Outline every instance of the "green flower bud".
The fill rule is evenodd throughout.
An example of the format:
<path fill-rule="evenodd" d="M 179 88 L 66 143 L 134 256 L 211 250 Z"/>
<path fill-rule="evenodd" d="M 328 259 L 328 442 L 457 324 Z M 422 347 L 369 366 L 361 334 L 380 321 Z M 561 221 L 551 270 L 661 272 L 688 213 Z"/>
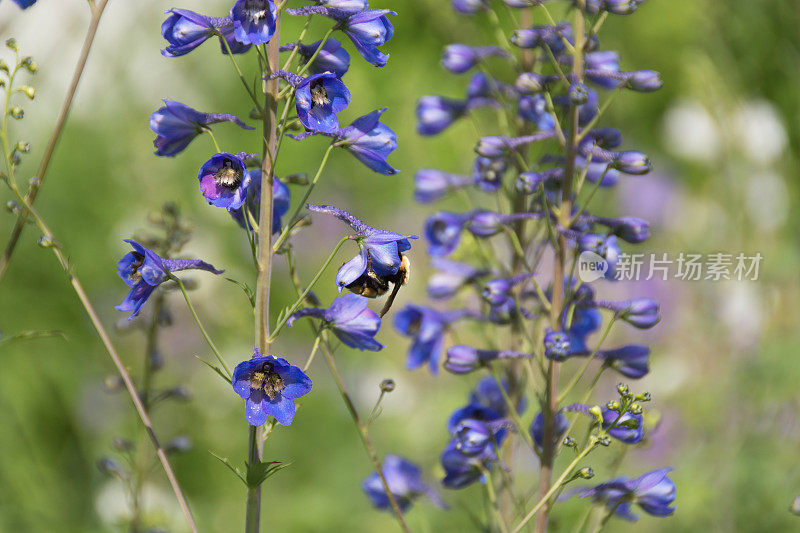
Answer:
<path fill-rule="evenodd" d="M 380 389 L 382 393 L 389 393 L 395 390 L 396 384 L 393 379 L 384 379 L 380 384 Z"/>
<path fill-rule="evenodd" d="M 25 85 L 17 88 L 17 90 L 24 93 L 30 100 L 34 99 L 36 93 L 35 88 Z"/>
<path fill-rule="evenodd" d="M 21 107 L 17 106 L 15 106 L 10 109 L 10 113 L 11 117 L 18 120 L 23 118 L 24 116 L 24 111 Z"/>
<path fill-rule="evenodd" d="M 16 51 L 18 51 L 18 45 L 15 39 L 14 38 L 10 38 L 5 41 L 6 46 L 10 49 Z"/>
<path fill-rule="evenodd" d="M 576 472 L 575 477 L 578 477 L 584 479 L 590 479 L 594 477 L 594 472 L 592 468 L 590 467 L 585 467 L 583 468 L 582 468 Z"/>

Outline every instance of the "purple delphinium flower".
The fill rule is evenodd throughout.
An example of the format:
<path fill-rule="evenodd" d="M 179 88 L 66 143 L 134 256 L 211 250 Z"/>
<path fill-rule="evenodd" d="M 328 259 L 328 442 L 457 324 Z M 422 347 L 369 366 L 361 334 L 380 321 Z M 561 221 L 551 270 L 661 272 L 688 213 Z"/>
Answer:
<path fill-rule="evenodd" d="M 164 99 L 164 106 L 160 108 L 151 115 L 149 123 L 151 129 L 157 136 L 153 143 L 156 148 L 156 155 L 163 156 L 174 156 L 184 150 L 196 136 L 208 130 L 207 126 L 223 122 L 231 122 L 244 129 L 253 130 L 234 115 L 218 113 L 203 113 L 174 100 Z"/>
<path fill-rule="evenodd" d="M 608 435 L 627 444 L 635 444 L 641 441 L 644 435 L 643 420 L 642 415 L 626 412 L 620 416 L 618 411 L 604 407 L 601 412 L 603 429 L 607 431 Z M 572 404 L 563 409 L 570 412 L 577 412 L 594 418 L 589 406 L 584 404 Z"/>
<path fill-rule="evenodd" d="M 469 264 L 453 261 L 441 258 L 432 258 L 430 263 L 432 267 L 438 270 L 429 279 L 427 289 L 428 296 L 433 299 L 446 299 L 452 297 L 462 287 L 477 280 L 488 273 L 488 271 L 479 269 Z"/>
<path fill-rule="evenodd" d="M 469 317 L 475 318 L 474 314 L 468 311 L 462 310 L 441 312 L 432 308 L 410 304 L 394 315 L 394 327 L 402 334 L 413 338 L 413 342 L 408 354 L 406 366 L 408 370 L 413 370 L 428 362 L 432 374 L 437 375 L 446 331 L 453 322 Z"/>
<path fill-rule="evenodd" d="M 25 9 L 26 9 L 36 3 L 37 0 L 14 0 L 14 1 L 20 8 Z"/>
<path fill-rule="evenodd" d="M 434 169 L 421 169 L 415 175 L 415 190 L 414 197 L 417 202 L 423 203 L 432 202 L 441 198 L 451 191 L 472 185 L 475 181 L 468 177 L 449 173 Z"/>
<path fill-rule="evenodd" d="M 336 298 L 328 309 L 312 308 L 307 308 L 296 312 L 287 319 L 287 326 L 291 327 L 297 318 L 306 317 L 319 318 L 322 322 L 322 326 L 331 330 L 342 342 L 348 346 L 362 350 L 378 351 L 385 347 L 374 339 L 381 326 L 381 320 L 377 313 L 367 307 L 368 299 L 352 293 L 348 293 Z"/>
<path fill-rule="evenodd" d="M 249 171 L 251 183 L 247 190 L 246 199 L 245 204 L 237 210 L 230 211 L 231 216 L 243 229 L 247 229 L 250 224 L 244 209 L 248 209 L 254 218 L 258 218 L 260 211 L 261 185 L 261 177 L 264 172 L 260 169 L 254 169 Z M 282 218 L 289 210 L 291 199 L 291 195 L 289 187 L 279 179 L 276 176 L 273 181 L 273 210 L 272 231 L 273 235 L 282 231 Z"/>
<path fill-rule="evenodd" d="M 545 98 L 540 94 L 530 96 L 524 95 L 519 98 L 518 105 L 518 114 L 522 119 L 534 124 L 539 131 L 549 131 L 554 129 L 555 125 L 555 121 L 552 115 L 547 109 L 547 104 Z"/>
<path fill-rule="evenodd" d="M 660 309 L 658 303 L 649 298 L 637 298 L 632 300 L 618 301 L 597 300 L 593 304 L 594 306 L 607 309 L 614 311 L 616 317 L 639 329 L 648 329 L 654 327 L 660 320 Z"/>
<path fill-rule="evenodd" d="M 570 351 L 572 355 L 589 354 L 590 352 L 587 343 L 588 336 L 599 328 L 602 323 L 602 316 L 598 310 L 591 308 L 577 306 L 574 311 L 569 326 L 564 329 L 569 338 Z M 566 315 L 563 320 L 566 324 Z"/>
<path fill-rule="evenodd" d="M 602 350 L 598 352 L 597 357 L 603 359 L 608 366 L 623 375 L 632 379 L 638 379 L 646 375 L 649 371 L 649 362 L 650 350 L 647 346 L 633 344 L 610 350 Z"/>
<path fill-rule="evenodd" d="M 544 415 L 540 412 L 535 417 L 529 430 L 536 446 L 540 449 L 543 447 L 544 439 Z M 569 427 L 569 422 L 566 416 L 562 412 L 557 412 L 553 424 L 553 444 L 557 444 L 566 433 Z"/>
<path fill-rule="evenodd" d="M 502 179 L 508 168 L 509 164 L 507 160 L 503 158 L 494 158 L 492 159 L 478 156 L 475 161 L 473 172 L 474 183 L 482 190 L 486 192 L 494 192 L 498 190 L 502 187 Z"/>
<path fill-rule="evenodd" d="M 627 520 L 634 521 L 639 518 L 631 510 L 632 505 L 636 504 L 646 513 L 652 516 L 663 517 L 671 515 L 676 508 L 673 504 L 676 498 L 676 485 L 667 477 L 672 468 L 664 468 L 647 473 L 637 478 L 631 479 L 619 477 L 591 488 L 577 491 L 580 497 L 590 497 L 595 502 L 604 504 L 607 510 L 614 512 L 618 516 Z"/>
<path fill-rule="evenodd" d="M 533 274 L 522 274 L 509 278 L 498 278 L 492 279 L 486 282 L 481 293 L 482 298 L 492 307 L 500 306 L 506 303 L 509 299 L 513 300 L 512 292 L 514 288 L 523 284 L 532 278 Z"/>
<path fill-rule="evenodd" d="M 508 406 L 496 381 L 493 376 L 486 376 L 479 381 L 470 395 L 469 402 L 466 406 L 453 412 L 448 421 L 448 429 L 452 434 L 461 421 L 469 418 L 487 421 L 492 421 L 504 418 L 508 415 Z M 522 413 L 526 407 L 525 398 L 520 398 L 517 408 L 518 413 Z M 507 382 L 503 381 L 503 386 L 507 393 L 509 389 Z"/>
<path fill-rule="evenodd" d="M 569 336 L 565 333 L 560 331 L 555 331 L 549 328 L 546 328 L 543 341 L 544 347 L 544 355 L 549 359 L 556 361 L 565 361 L 571 354 L 571 349 L 569 340 Z"/>
<path fill-rule="evenodd" d="M 318 5 L 341 12 L 350 14 L 362 12 L 368 8 L 368 4 L 367 0 L 314 0 Z"/>
<path fill-rule="evenodd" d="M 198 174 L 200 189 L 207 201 L 212 205 L 225 208 L 229 211 L 240 209 L 246 200 L 248 189 L 251 183 L 251 174 L 246 170 L 245 159 L 251 158 L 250 154 L 242 153 L 232 154 L 225 152 L 212 156 L 201 168 Z"/>
<path fill-rule="evenodd" d="M 462 100 L 457 100 L 439 96 L 430 95 L 421 97 L 418 101 L 416 110 L 417 124 L 417 132 L 422 135 L 430 136 L 440 133 L 450 126 L 454 121 L 465 115 L 468 109 L 467 102 Z"/>
<path fill-rule="evenodd" d="M 488 0 L 452 0 L 451 3 L 454 10 L 461 14 L 470 15 L 490 9 Z"/>
<path fill-rule="evenodd" d="M 271 355 L 262 356 L 256 347 L 253 357 L 238 364 L 234 370 L 232 380 L 233 389 L 241 398 L 245 399 L 245 415 L 248 423 L 254 426 L 263 425 L 269 416 L 273 416 L 279 424 L 286 426 L 292 423 L 295 413 L 294 401 L 310 392 L 312 388 L 312 381 L 305 373 L 282 358 L 277 358 Z"/>
<path fill-rule="evenodd" d="M 458 247 L 463 230 L 470 218 L 470 215 L 441 211 L 430 216 L 426 219 L 424 227 L 424 235 L 428 243 L 428 253 L 433 256 L 441 256 L 448 255 L 454 251 Z"/>
<path fill-rule="evenodd" d="M 608 268 L 604 274 L 605 278 L 611 280 L 616 279 L 616 267 L 620 256 L 622 252 L 617 241 L 617 237 L 613 235 L 610 236 L 598 234 L 584 234 L 577 240 L 578 247 L 581 252 L 591 252 L 603 258 L 608 266 Z"/>
<path fill-rule="evenodd" d="M 228 47 L 233 54 L 245 53 L 251 47 L 237 41 L 234 36 L 233 22 L 230 17 L 217 18 L 205 16 L 186 9 L 172 9 L 167 11 L 169 15 L 162 25 L 161 32 L 163 37 L 168 43 L 167 47 L 161 52 L 164 57 L 176 57 L 184 55 L 192 51 L 213 36 L 219 35 L 223 53 L 227 53 Z"/>
<path fill-rule="evenodd" d="M 443 67 L 451 72 L 459 74 L 464 73 L 473 68 L 489 56 L 508 57 L 508 53 L 501 48 L 494 46 L 474 47 L 462 44 L 451 44 L 446 47 L 443 53 L 442 62 Z"/>
<path fill-rule="evenodd" d="M 532 354 L 509 350 L 483 350 L 465 345 L 456 345 L 450 347 L 447 352 L 444 367 L 450 372 L 456 374 L 466 374 L 474 371 L 484 366 L 493 361 L 501 359 L 528 359 L 532 357 Z"/>
<path fill-rule="evenodd" d="M 117 264 L 117 274 L 132 289 L 120 305 L 115 308 L 120 311 L 132 311 L 129 320 L 137 316 L 144 304 L 159 285 L 167 280 L 172 272 L 190 269 L 206 270 L 215 274 L 221 274 L 223 270 L 218 270 L 211 265 L 201 260 L 173 260 L 161 258 L 153 251 L 130 239 L 124 240 L 133 247 L 133 251 L 127 253 Z"/>
<path fill-rule="evenodd" d="M 414 501 L 422 495 L 428 495 L 435 504 L 440 507 L 445 507 L 434 490 L 423 482 L 420 468 L 412 463 L 398 456 L 388 455 L 384 458 L 382 471 L 390 492 L 403 513 L 407 512 Z M 362 482 L 362 489 L 375 507 L 381 510 L 391 510 L 391 504 L 378 474 L 374 471 Z"/>
<path fill-rule="evenodd" d="M 479 209 L 472 212 L 466 226 L 469 231 L 477 237 L 484 238 L 490 237 L 502 231 L 504 227 L 519 221 L 542 218 L 539 213 L 518 213 L 504 214 L 486 210 Z"/>
<path fill-rule="evenodd" d="M 237 41 L 246 45 L 257 45 L 269 42 L 276 31 L 276 6 L 272 0 L 238 0 L 231 9 L 230 13 L 234 28 L 234 35 Z"/>
<path fill-rule="evenodd" d="M 296 140 L 302 140 L 317 133 L 335 138 L 334 146 L 343 148 L 352 154 L 367 167 L 376 172 L 386 175 L 392 175 L 400 172 L 387 163 L 388 156 L 397 148 L 397 138 L 395 133 L 387 126 L 379 121 L 386 107 L 372 112 L 357 119 L 347 127 L 341 128 L 332 133 L 306 132 L 292 137 Z"/>
<path fill-rule="evenodd" d="M 385 66 L 390 56 L 377 49 L 391 39 L 395 30 L 386 15 L 397 15 L 394 11 L 382 9 L 368 9 L 348 16 L 337 23 L 337 28 L 341 29 L 351 40 L 358 51 L 367 62 L 379 67 Z"/>
<path fill-rule="evenodd" d="M 333 133 L 339 128 L 337 113 L 342 111 L 350 104 L 350 92 L 344 84 L 334 73 L 326 72 L 312 75 L 305 78 L 296 85 L 296 92 L 295 99 L 298 118 L 307 129 L 325 133 Z"/>
<path fill-rule="evenodd" d="M 402 273 L 401 268 L 404 258 L 403 253 L 411 248 L 410 240 L 419 237 L 411 235 L 405 235 L 385 230 L 375 229 L 347 212 L 328 205 L 307 205 L 309 210 L 332 215 L 350 225 L 356 234 L 350 237 L 357 242 L 361 250 L 358 255 L 343 265 L 337 273 L 336 282 L 340 292 L 344 287 L 365 297 L 375 297 L 388 291 L 388 281 L 404 282 L 406 278 L 399 280 L 392 278 Z"/>
<path fill-rule="evenodd" d="M 339 78 L 343 77 L 349 69 L 350 61 L 350 56 L 337 39 L 329 38 L 325 42 L 318 54 L 313 63 L 309 68 L 310 74 L 317 74 L 327 72 L 332 72 Z M 290 51 L 296 49 L 301 60 L 302 64 L 306 64 L 310 58 L 314 55 L 321 44 L 323 40 L 319 40 L 314 43 L 308 44 L 289 43 L 280 47 L 280 51 Z"/>

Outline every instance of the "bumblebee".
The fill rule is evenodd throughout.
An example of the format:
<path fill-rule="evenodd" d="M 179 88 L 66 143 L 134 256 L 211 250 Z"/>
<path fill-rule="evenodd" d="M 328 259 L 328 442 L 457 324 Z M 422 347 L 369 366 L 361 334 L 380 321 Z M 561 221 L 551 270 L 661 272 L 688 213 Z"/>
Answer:
<path fill-rule="evenodd" d="M 392 290 L 380 314 L 381 318 L 389 311 L 396 296 L 402 286 L 408 283 L 411 268 L 410 261 L 407 256 L 401 255 L 401 263 L 396 273 L 390 276 L 379 276 L 371 269 L 371 261 L 368 261 L 367 270 L 357 279 L 345 287 L 352 292 L 368 298 L 376 298 L 385 294 L 389 291 L 390 285 L 390 281 L 393 285 Z"/>

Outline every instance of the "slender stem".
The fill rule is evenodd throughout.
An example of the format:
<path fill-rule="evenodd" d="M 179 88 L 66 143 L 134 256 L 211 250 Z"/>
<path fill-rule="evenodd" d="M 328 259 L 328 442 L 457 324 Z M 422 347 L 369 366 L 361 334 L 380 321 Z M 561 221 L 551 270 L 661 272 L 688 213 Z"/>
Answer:
<path fill-rule="evenodd" d="M 236 71 L 239 78 L 248 94 L 259 112 L 263 116 L 264 114 L 264 110 L 256 95 L 244 76 L 236 60 L 226 39 L 222 36 L 220 36 L 220 40 L 224 47 L 230 60 Z M 273 37 L 272 42 L 277 40 Z M 276 33 L 277 35 L 277 28 Z"/>
<path fill-rule="evenodd" d="M 92 8 L 92 15 L 78 60 L 68 89 L 63 103 L 37 171 L 35 185 L 31 185 L 26 195 L 27 203 L 33 205 L 47 173 L 51 160 L 66 123 L 79 83 L 81 79 L 93 44 L 100 20 L 109 0 L 101 0 L 98 4 Z M 0 283 L 1 283 L 28 217 L 28 212 L 23 210 L 20 214 L 4 251 L 0 259 Z M 9 85 L 8 90 L 12 90 Z"/>
<path fill-rule="evenodd" d="M 221 153 L 222 151 L 219 145 L 215 136 L 210 128 L 205 128 L 204 131 L 208 134 L 212 141 L 214 147 L 217 153 Z"/>
<path fill-rule="evenodd" d="M 200 319 L 188 295 L 188 293 L 181 279 L 174 275 L 170 277 L 177 283 L 191 313 L 203 336 L 209 346 L 215 355 L 218 361 L 222 366 L 229 379 L 232 375 L 230 369 L 205 328 Z"/>
<path fill-rule="evenodd" d="M 484 475 L 487 478 L 484 484 L 489 501 L 490 501 L 497 525 L 501 533 L 508 533 L 508 529 L 502 516 L 494 488 L 493 480 L 489 469 L 484 467 L 482 470 Z"/>
<path fill-rule="evenodd" d="M 245 533 L 258 533 L 260 524 L 259 522 L 261 502 L 261 494 L 260 487 L 255 489 L 248 488 L 246 495 L 246 516 Z M 249 468 L 259 463 L 261 459 L 259 451 L 258 427 L 250 425 L 248 437 L 248 455 L 247 462 Z"/>
<path fill-rule="evenodd" d="M 559 394 L 557 402 L 559 405 L 567 396 L 584 375 L 590 364 L 596 356 L 609 333 L 616 319 L 612 318 L 609 322 L 594 350 L 582 367 L 579 372 L 577 372 L 572 380 L 564 390 Z"/>

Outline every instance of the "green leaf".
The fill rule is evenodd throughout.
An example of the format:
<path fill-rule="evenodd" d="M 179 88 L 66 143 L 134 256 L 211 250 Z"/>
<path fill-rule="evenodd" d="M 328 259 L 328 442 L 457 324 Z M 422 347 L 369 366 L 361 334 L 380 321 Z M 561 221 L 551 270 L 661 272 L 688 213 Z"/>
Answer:
<path fill-rule="evenodd" d="M 255 308 L 255 294 L 254 292 L 247 283 L 241 282 L 232 278 L 225 277 L 225 279 L 230 282 L 233 283 L 241 288 L 247 297 L 250 303 L 251 307 Z"/>
<path fill-rule="evenodd" d="M 282 469 L 291 465 L 291 463 L 283 463 L 279 461 L 261 461 L 253 465 L 247 465 L 247 479 L 246 484 L 251 488 L 257 488 L 267 479 Z"/>
<path fill-rule="evenodd" d="M 195 355 L 196 358 L 203 363 L 213 370 L 223 378 L 228 384 L 232 384 L 231 380 L 219 367 L 213 364 L 206 361 L 199 356 Z"/>
<path fill-rule="evenodd" d="M 59 337 L 63 339 L 67 339 L 65 333 L 57 330 L 44 330 L 40 331 L 32 330 L 23 331 L 9 337 L 3 337 L 1 332 L 0 335 L 0 346 L 16 341 L 50 337 Z"/>
<path fill-rule="evenodd" d="M 228 458 L 224 458 L 214 453 L 213 451 L 209 450 L 209 453 L 232 471 L 247 487 L 248 483 L 244 474 L 236 467 L 232 465 Z"/>

